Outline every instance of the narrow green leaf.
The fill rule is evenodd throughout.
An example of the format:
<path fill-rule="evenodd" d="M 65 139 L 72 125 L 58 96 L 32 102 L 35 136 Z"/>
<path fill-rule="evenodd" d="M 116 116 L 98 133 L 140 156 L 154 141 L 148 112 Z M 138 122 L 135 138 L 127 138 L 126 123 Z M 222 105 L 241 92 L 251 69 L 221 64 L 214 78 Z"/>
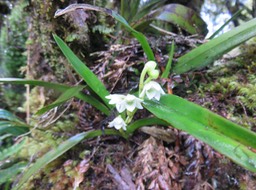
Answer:
<path fill-rule="evenodd" d="M 29 126 L 27 125 L 23 125 L 19 123 L 7 121 L 0 121 L 0 135 L 7 133 L 11 134 L 15 136 L 17 136 L 28 132 L 29 130 Z"/>
<path fill-rule="evenodd" d="M 35 86 L 41 86 L 56 90 L 62 92 L 63 92 L 68 89 L 70 88 L 70 86 L 56 83 L 50 82 L 41 81 L 37 80 L 32 80 L 17 78 L 0 78 L 0 83 L 17 84 L 23 84 L 21 85 L 27 84 Z"/>
<path fill-rule="evenodd" d="M 104 97 L 110 94 L 109 93 L 103 84 L 91 70 L 78 58 L 66 44 L 63 40 L 56 35 L 53 35 L 54 38 L 59 47 L 65 56 L 69 61 L 72 65 L 75 70 L 84 80 L 93 91 L 103 100 L 106 105 L 108 105 L 108 100 Z"/>
<path fill-rule="evenodd" d="M 55 83 L 41 81 L 35 80 L 31 80 L 16 78 L 0 78 L 0 82 L 4 83 L 19 84 L 27 84 L 35 86 L 42 86 L 48 88 L 50 88 L 63 93 L 64 92 L 69 89 L 72 88 L 71 86 Z M 103 104 L 92 96 L 81 93 L 78 93 L 76 96 L 77 98 L 82 100 L 90 104 L 107 115 L 109 115 L 110 112 L 108 108 Z"/>
<path fill-rule="evenodd" d="M 220 133 L 233 139 L 235 139 L 241 143 L 251 147 L 256 148 L 256 134 L 251 131 L 232 122 L 198 105 L 188 101 L 184 99 L 174 95 L 166 95 L 161 97 L 161 103 L 162 103 L 187 117 L 208 127 L 212 128 Z"/>
<path fill-rule="evenodd" d="M 27 163 L 25 162 L 20 162 L 18 163 L 17 163 L 10 167 L 6 169 L 0 170 L 0 185 L 9 181 L 12 181 L 17 175 L 19 173 L 26 167 Z"/>
<path fill-rule="evenodd" d="M 26 139 L 25 139 L 20 142 L 15 144 L 10 147 L 3 149 L 4 150 L 0 152 L 0 161 L 5 159 L 19 152 L 23 147 L 26 141 Z"/>
<path fill-rule="evenodd" d="M 82 140 L 99 136 L 103 134 L 103 130 L 97 130 L 93 131 L 90 131 L 81 133 L 74 136 L 70 138 L 61 144 L 56 148 L 47 153 L 36 161 L 23 175 L 16 186 L 12 189 L 15 190 L 21 189 L 22 185 L 26 182 L 27 182 L 29 178 L 39 171 L 40 169 L 44 167 L 51 162 L 62 155 L 76 145 L 82 141 Z M 121 135 L 118 131 L 110 129 L 106 129 L 108 130 L 104 130 L 104 134 L 107 135 Z"/>
<path fill-rule="evenodd" d="M 168 123 L 160 119 L 155 117 L 150 117 L 152 118 L 146 118 L 138 120 L 137 120 L 134 122 L 127 126 L 127 131 L 126 131 L 128 134 L 132 134 L 133 132 L 141 127 L 151 125 L 159 125 L 168 126 Z"/>
<path fill-rule="evenodd" d="M 99 110 L 103 113 L 107 115 L 110 115 L 110 111 L 108 107 L 106 107 L 103 103 L 99 101 L 95 98 L 93 96 L 87 95 L 81 92 L 76 95 L 77 98 L 86 102 L 90 104 Z"/>
<path fill-rule="evenodd" d="M 168 61 L 165 69 L 161 77 L 162 78 L 168 78 L 168 76 L 169 76 L 172 64 L 172 62 L 174 54 L 175 46 L 174 41 L 172 41 L 171 51 L 170 52 Z"/>
<path fill-rule="evenodd" d="M 174 127 L 181 130 L 185 131 L 204 142 L 211 146 L 218 151 L 224 155 L 228 157 L 238 164 L 251 171 L 256 172 L 256 155 L 247 145 L 236 139 L 231 136 L 224 134 L 220 131 L 210 125 L 207 125 L 199 120 L 195 120 L 194 114 L 196 117 L 200 117 L 200 115 L 196 114 L 192 111 L 192 112 L 184 114 L 179 110 L 175 107 L 173 108 L 169 104 L 169 100 L 166 104 L 166 99 L 174 95 L 167 95 L 165 99 L 161 100 L 160 102 L 152 101 L 148 100 L 144 101 L 144 107 L 154 114 L 157 117 L 167 122 Z M 180 103 L 180 107 L 184 106 L 183 110 L 188 107 L 181 104 Z M 231 134 L 234 128 L 229 128 Z M 223 122 L 224 127 L 226 122 Z M 219 125 L 223 125 L 220 122 Z M 178 106 L 179 102 L 176 103 Z M 250 132 L 247 134 L 251 135 Z"/>
<path fill-rule="evenodd" d="M 73 11 L 77 9 L 91 10 L 103 12 L 108 15 L 112 16 L 113 17 L 123 25 L 128 31 L 132 33 L 132 34 L 140 43 L 144 51 L 147 56 L 148 60 L 155 60 L 153 52 L 149 45 L 145 36 L 141 33 L 132 28 L 124 18 L 116 12 L 112 10 L 99 7 L 87 4 L 72 4 L 65 8 L 66 9 L 56 11 L 54 17 L 57 17 Z"/>
<path fill-rule="evenodd" d="M 7 120 L 20 123 L 24 123 L 22 120 L 10 112 L 6 110 L 0 108 L 0 119 L 5 120 Z"/>
<path fill-rule="evenodd" d="M 211 39 L 212 39 L 222 31 L 225 26 L 226 26 L 232 21 L 239 16 L 244 9 L 245 8 L 243 8 L 239 10 L 227 21 L 218 29 L 208 38 Z"/>
<path fill-rule="evenodd" d="M 230 31 L 223 34 L 218 37 L 213 39 L 206 43 L 194 49 L 188 53 L 183 56 L 179 58 L 177 63 L 173 68 L 173 72 L 177 74 L 181 74 L 189 71 L 198 69 L 206 66 L 210 64 L 224 54 L 240 44 L 253 37 L 256 36 L 256 19 L 252 19 L 252 20 L 241 25 L 235 28 Z"/>
<path fill-rule="evenodd" d="M 70 99 L 79 94 L 81 90 L 85 88 L 85 86 L 74 86 L 76 87 L 71 87 L 71 88 L 66 90 L 65 92 L 61 94 L 59 98 L 51 104 L 44 107 L 36 112 L 36 114 L 40 115 L 48 111 L 53 108 L 58 106 L 66 102 Z"/>

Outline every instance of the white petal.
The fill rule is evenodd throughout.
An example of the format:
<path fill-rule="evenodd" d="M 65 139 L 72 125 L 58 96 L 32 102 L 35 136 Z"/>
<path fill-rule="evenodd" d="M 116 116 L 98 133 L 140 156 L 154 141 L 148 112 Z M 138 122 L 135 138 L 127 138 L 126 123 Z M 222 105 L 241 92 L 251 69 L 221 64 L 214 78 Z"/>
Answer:
<path fill-rule="evenodd" d="M 147 91 L 146 90 L 146 94 L 148 98 L 149 100 L 150 98 L 150 100 L 155 97 L 156 93 L 156 92 L 151 89 Z"/>
<path fill-rule="evenodd" d="M 124 95 L 112 94 L 114 95 L 110 95 L 106 96 L 107 99 L 111 99 L 110 100 L 109 104 L 117 104 L 121 102 L 121 100 L 122 102 L 125 97 Z"/>
<path fill-rule="evenodd" d="M 117 129 L 118 130 L 122 128 L 125 130 L 126 130 L 126 124 L 120 115 L 118 116 L 111 122 L 109 122 L 109 127 L 113 127 Z"/>
<path fill-rule="evenodd" d="M 145 84 L 145 85 L 140 96 L 140 97 L 144 97 L 145 95 L 145 93 L 148 98 L 149 99 L 153 99 L 153 98 L 159 101 L 160 99 L 161 94 L 165 94 L 163 90 L 160 85 L 157 82 L 153 81 L 148 82 L 150 83 Z"/>
<path fill-rule="evenodd" d="M 126 105 L 124 101 L 122 103 L 118 104 L 116 104 L 116 108 L 119 113 L 123 112 L 126 108 Z"/>
<path fill-rule="evenodd" d="M 126 104 L 126 109 L 131 112 L 134 111 L 134 110 L 136 106 L 133 104 Z"/>
<path fill-rule="evenodd" d="M 141 102 L 136 102 L 136 107 L 139 109 L 143 109 L 142 104 L 141 106 Z"/>

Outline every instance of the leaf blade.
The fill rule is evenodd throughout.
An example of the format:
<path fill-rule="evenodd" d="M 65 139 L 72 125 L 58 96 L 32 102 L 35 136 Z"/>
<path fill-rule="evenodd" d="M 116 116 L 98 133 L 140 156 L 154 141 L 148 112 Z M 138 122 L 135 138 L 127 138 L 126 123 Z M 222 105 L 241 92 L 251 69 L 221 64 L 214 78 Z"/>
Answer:
<path fill-rule="evenodd" d="M 22 185 L 26 182 L 27 182 L 30 177 L 51 162 L 60 156 L 79 143 L 83 140 L 86 139 L 96 137 L 100 135 L 102 135 L 103 132 L 101 130 L 94 130 L 96 131 L 91 131 L 80 133 L 72 137 L 65 141 L 57 147 L 58 148 L 53 149 L 37 160 L 24 174 L 21 178 L 16 186 L 13 187 L 13 190 L 16 190 L 21 189 Z M 119 131 L 108 129 L 104 131 L 104 133 L 104 134 L 109 135 L 120 135 Z"/>
<path fill-rule="evenodd" d="M 178 111 L 167 105 L 162 102 L 159 102 L 147 100 L 144 103 L 144 107 L 147 109 L 157 117 L 167 122 L 176 128 L 187 132 L 193 136 L 213 147 L 213 148 L 229 158 L 238 164 L 251 171 L 256 172 L 256 154 L 248 148 L 248 146 L 234 139 L 227 135 L 221 133 L 217 130 L 195 120 L 190 118 L 189 115 L 184 115 Z"/>
<path fill-rule="evenodd" d="M 253 37 L 256 36 L 256 19 L 252 19 L 252 20 L 241 25 L 230 31 L 223 34 L 218 37 L 213 39 L 206 43 L 194 49 L 188 53 L 179 58 L 177 63 L 176 64 L 173 68 L 173 72 L 177 74 L 181 74 L 189 71 L 199 69 L 204 67 L 210 64 L 224 54 L 240 44 Z"/>
<path fill-rule="evenodd" d="M 61 50 L 65 56 L 69 61 L 75 70 L 84 80 L 88 85 L 103 101 L 106 105 L 108 105 L 108 101 L 105 97 L 110 94 L 109 93 L 103 84 L 89 68 L 78 58 L 66 44 L 63 40 L 56 35 L 54 34 L 53 36 L 56 42 Z"/>

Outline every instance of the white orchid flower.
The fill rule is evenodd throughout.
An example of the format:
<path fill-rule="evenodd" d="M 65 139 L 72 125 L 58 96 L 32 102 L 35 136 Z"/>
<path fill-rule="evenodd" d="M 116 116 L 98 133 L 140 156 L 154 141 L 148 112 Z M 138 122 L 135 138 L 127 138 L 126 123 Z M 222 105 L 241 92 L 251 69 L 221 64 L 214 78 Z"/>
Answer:
<path fill-rule="evenodd" d="M 106 96 L 107 99 L 111 99 L 110 100 L 109 104 L 115 104 L 116 106 L 117 111 L 120 113 L 124 111 L 125 109 L 131 112 L 135 110 L 136 108 L 139 109 L 143 109 L 142 105 L 141 104 L 142 100 L 133 95 L 128 94 L 127 96 L 115 94 L 111 95 Z"/>
<path fill-rule="evenodd" d="M 158 83 L 154 81 L 149 81 L 151 82 L 146 83 L 144 86 L 142 91 L 140 95 L 140 98 L 144 98 L 145 96 L 146 95 L 150 100 L 154 98 L 155 99 L 159 101 L 161 96 L 161 95 L 165 94 L 165 93 L 161 87 Z"/>
<path fill-rule="evenodd" d="M 110 121 L 108 127 L 113 127 L 118 130 L 122 128 L 124 130 L 126 130 L 126 126 L 127 126 L 125 122 L 120 115 L 118 116 L 111 122 Z"/>

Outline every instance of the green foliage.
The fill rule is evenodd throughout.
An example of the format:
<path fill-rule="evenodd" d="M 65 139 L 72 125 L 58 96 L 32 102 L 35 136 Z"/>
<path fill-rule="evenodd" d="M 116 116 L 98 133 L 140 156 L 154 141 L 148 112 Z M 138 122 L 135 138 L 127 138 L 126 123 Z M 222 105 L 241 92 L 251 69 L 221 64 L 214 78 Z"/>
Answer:
<path fill-rule="evenodd" d="M 86 139 L 102 135 L 102 131 L 100 130 L 93 130 L 95 131 L 90 131 L 78 134 L 72 137 L 63 143 L 55 149 L 52 150 L 46 154 L 42 157 L 37 160 L 35 164 L 31 165 L 33 166 L 29 168 L 19 181 L 19 183 L 12 189 L 15 190 L 20 189 L 25 182 L 33 175 L 38 172 L 41 168 L 45 167 L 46 165 L 54 160 L 60 156 L 68 150 L 73 147 L 79 143 L 84 139 Z M 114 134 L 118 135 L 119 134 L 117 131 L 111 130 L 105 130 L 105 134 Z"/>
<path fill-rule="evenodd" d="M 147 109 L 157 117 L 145 118 L 141 119 L 129 124 L 126 131 L 121 130 L 119 131 L 108 129 L 104 130 L 104 134 L 109 135 L 117 135 L 127 139 L 135 130 L 142 126 L 149 125 L 158 124 L 166 126 L 170 125 L 178 129 L 185 131 L 208 144 L 237 163 L 245 168 L 254 172 L 256 171 L 256 153 L 251 150 L 256 148 L 256 134 L 217 115 L 195 104 L 173 95 L 165 95 L 158 101 L 154 101 L 145 99 L 143 103 L 145 108 Z M 62 95 L 52 104 L 44 108 L 42 112 L 48 111 L 52 108 L 66 102 L 73 96 L 86 101 L 94 106 L 107 115 L 109 115 L 111 107 L 105 97 L 109 93 L 101 82 L 97 77 L 69 48 L 58 36 L 54 35 L 54 38 L 58 45 L 77 73 L 83 78 L 91 92 L 91 96 L 86 96 L 80 92 L 85 86 L 70 87 L 69 86 L 39 81 L 16 79 L 0 79 L 0 82 L 10 82 L 18 84 L 29 84 L 45 86 L 61 91 Z M 174 71 L 182 73 L 199 67 L 195 61 L 197 56 L 204 59 L 207 54 L 209 59 L 199 65 L 208 65 L 211 61 L 216 59 L 216 57 L 254 35 L 253 25 L 250 21 L 249 24 L 221 37 L 205 46 L 207 50 L 203 52 L 201 47 L 197 48 L 194 52 L 201 52 L 198 54 L 192 53 L 181 58 L 184 62 L 182 63 L 185 69 L 176 67 Z M 103 134 L 103 130 L 93 130 L 74 135 L 60 144 L 53 137 L 53 142 L 51 146 L 53 149 L 42 156 L 40 156 L 32 166 L 28 168 L 17 184 L 14 189 L 21 189 L 26 182 L 42 168 L 54 160 L 59 157 L 85 139 L 97 137 Z M 118 21 L 130 32 L 134 35 L 141 44 L 149 60 L 154 60 L 154 55 L 144 35 L 132 28 L 122 16 L 113 11 L 93 6 L 85 5 L 77 5 L 78 8 L 101 11 L 106 13 L 114 17 Z M 242 95 L 248 95 L 248 102 L 254 101 L 253 91 L 254 87 L 240 88 L 238 82 L 234 81 L 227 84 L 227 88 L 233 91 L 236 90 Z M 230 44 L 219 50 L 217 54 L 209 54 L 210 49 L 214 48 L 217 49 L 220 47 L 220 40 L 229 41 Z M 171 60 L 174 49 L 171 54 L 167 68 L 164 77 L 168 76 L 171 66 Z M 57 12 L 55 16 L 59 16 L 66 13 L 70 8 Z M 134 1 L 133 8 L 136 9 L 139 7 L 138 1 Z M 194 62 L 189 66 L 183 63 L 188 60 Z M 7 149 L 11 156 L 13 149 L 18 149 L 18 147 Z M 35 140 L 39 130 L 33 133 L 33 140 Z M 5 114 L 4 119 L 12 117 L 12 115 Z M 255 81 L 255 77 L 251 77 L 250 80 Z M 45 141 L 48 149 L 50 146 Z M 38 148 L 38 144 L 32 148 Z M 240 39 L 238 34 L 243 35 Z M 222 84 L 216 86 L 220 88 Z M 95 94 L 100 100 L 96 99 Z M 53 134 L 48 133 L 50 137 Z M 239 38 L 237 42 L 235 38 Z M 187 57 L 192 58 L 187 60 Z M 250 66 L 250 69 L 255 69 Z"/>
<path fill-rule="evenodd" d="M 202 68 L 210 64 L 221 56 L 229 51 L 247 40 L 248 40 L 256 35 L 255 24 L 256 19 L 252 19 L 254 20 L 249 21 L 238 27 L 226 33 L 225 33 L 218 37 L 213 39 L 206 43 L 194 49 L 188 53 L 183 56 L 181 56 L 178 60 L 177 64 L 173 67 L 173 72 L 177 74 L 181 74 L 189 71 Z"/>
<path fill-rule="evenodd" d="M 103 102 L 107 104 L 107 100 L 106 100 L 105 96 L 109 95 L 109 93 L 106 89 L 104 85 L 102 83 L 97 77 L 98 76 L 94 75 L 92 71 L 85 65 L 83 63 L 69 48 L 65 43 L 65 42 L 60 39 L 57 35 L 54 35 L 54 38 L 63 53 L 72 65 L 77 73 L 81 76 L 92 90 L 101 98 Z"/>
<path fill-rule="evenodd" d="M 23 149 L 26 142 L 27 142 L 26 139 L 20 139 L 20 141 L 15 142 L 11 137 L 21 135 L 28 132 L 30 126 L 25 123 L 19 118 L 6 110 L 0 109 L 0 142 L 1 146 L 0 151 L 0 185 L 5 184 L 6 186 L 15 179 L 15 176 L 21 172 L 24 168 L 27 163 L 21 160 L 17 159 L 16 159 L 19 152 Z"/>
<path fill-rule="evenodd" d="M 161 98 L 160 102 L 152 101 L 144 101 L 144 106 L 157 117 L 167 122 L 174 127 L 185 131 L 206 143 L 221 153 L 225 155 L 240 165 L 249 170 L 256 172 L 256 153 L 252 151 L 247 147 L 256 148 L 256 134 L 221 117 L 193 103 L 173 95 L 166 95 Z"/>
<path fill-rule="evenodd" d="M 0 76 L 3 77 L 11 76 L 14 77 L 20 77 L 24 76 L 24 73 L 21 73 L 21 68 L 26 65 L 26 61 L 27 59 L 25 51 L 26 51 L 26 47 L 25 43 L 27 39 L 28 35 L 27 30 L 27 22 L 26 18 L 27 14 L 24 10 L 27 4 L 27 3 L 23 1 L 19 1 L 14 7 L 11 12 L 11 14 L 4 19 L 4 24 L 1 28 L 0 37 Z M 4 102 L 3 105 L 10 110 L 16 112 L 13 108 L 21 106 L 24 99 L 21 92 L 24 92 L 24 88 L 17 87 L 13 88 L 11 85 L 1 87 L 3 90 L 3 94 L 0 94 L 0 98 Z"/>
<path fill-rule="evenodd" d="M 19 69 L 26 64 L 26 55 L 24 54 L 26 50 L 25 42 L 26 42 L 28 35 L 26 31 L 27 31 L 27 23 L 25 17 L 26 19 L 27 14 L 24 10 L 25 6 L 26 8 L 27 3 L 20 1 L 12 10 L 11 14 L 5 21 L 5 25 L 1 30 L 0 41 L 1 45 L 0 48 L 0 52 L 3 57 L 1 62 L 2 68 L 7 68 L 5 76 L 6 75 L 14 77 L 19 77 L 23 76 L 20 71 Z"/>

